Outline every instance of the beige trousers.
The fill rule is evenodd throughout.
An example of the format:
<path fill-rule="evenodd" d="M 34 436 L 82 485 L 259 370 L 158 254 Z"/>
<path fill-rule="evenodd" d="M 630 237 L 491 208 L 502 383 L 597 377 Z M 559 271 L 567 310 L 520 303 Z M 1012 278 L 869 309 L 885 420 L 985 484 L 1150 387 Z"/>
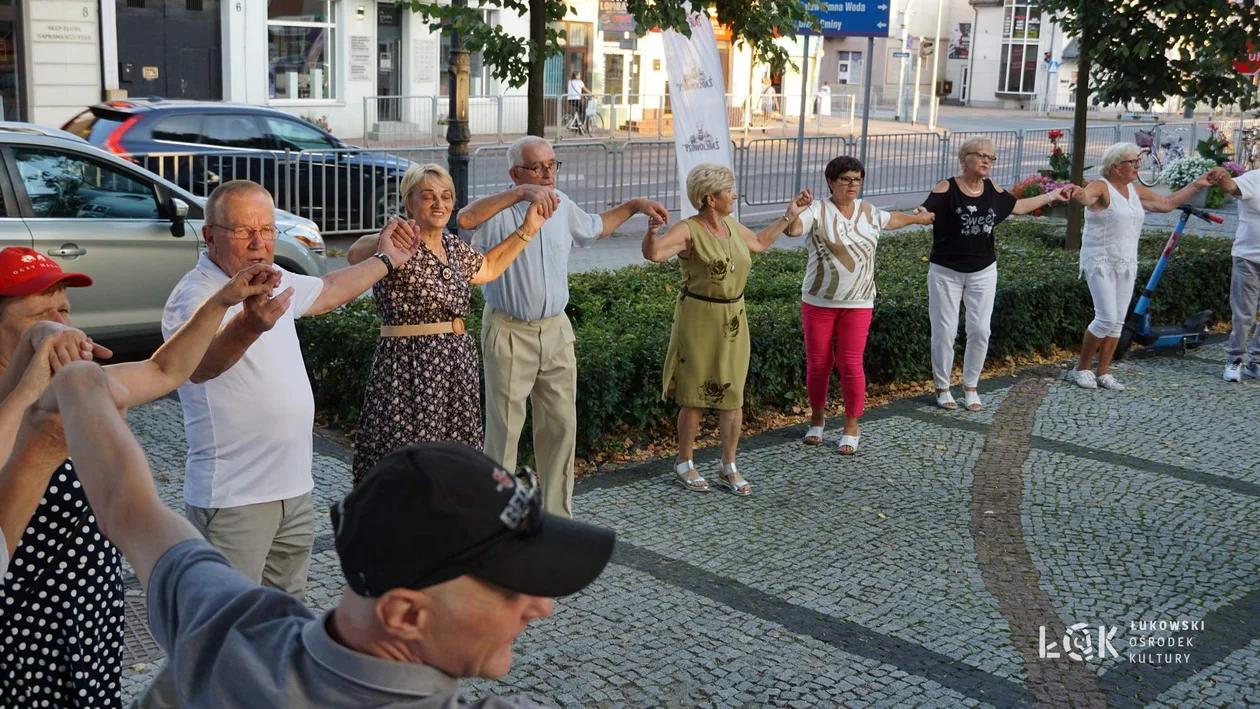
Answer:
<path fill-rule="evenodd" d="M 485 375 L 485 454 L 509 470 L 516 470 L 519 439 L 526 415 L 525 406 L 529 398 L 533 420 L 533 439 L 537 470 L 544 495 L 544 510 L 571 518 L 577 421 L 575 404 L 576 388 L 576 363 L 572 325 L 565 314 L 538 321 L 517 320 L 486 305 L 482 322 L 482 347 Z"/>

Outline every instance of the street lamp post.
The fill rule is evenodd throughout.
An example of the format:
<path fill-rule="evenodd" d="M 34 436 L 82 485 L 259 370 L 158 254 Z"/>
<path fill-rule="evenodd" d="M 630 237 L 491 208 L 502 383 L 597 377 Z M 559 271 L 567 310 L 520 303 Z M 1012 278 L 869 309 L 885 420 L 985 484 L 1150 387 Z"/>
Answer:
<path fill-rule="evenodd" d="M 449 101 L 447 136 L 448 146 L 448 165 L 456 190 L 456 210 L 462 209 L 468 202 L 469 178 L 469 156 L 468 145 L 470 141 L 469 118 L 469 86 L 470 58 L 458 31 L 454 30 L 451 34 L 448 75 Z M 467 7 L 467 0 L 452 0 L 453 7 Z"/>

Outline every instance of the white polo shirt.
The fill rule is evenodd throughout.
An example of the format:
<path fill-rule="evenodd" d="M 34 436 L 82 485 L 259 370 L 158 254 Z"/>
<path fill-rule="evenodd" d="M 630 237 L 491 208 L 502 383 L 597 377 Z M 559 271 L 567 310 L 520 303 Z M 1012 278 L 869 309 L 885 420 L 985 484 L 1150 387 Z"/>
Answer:
<path fill-rule="evenodd" d="M 185 502 L 201 508 L 236 507 L 297 497 L 313 490 L 312 465 L 314 401 L 295 328 L 295 319 L 305 314 L 321 294 L 324 282 L 319 278 L 294 274 L 281 269 L 282 279 L 275 293 L 295 288 L 289 307 L 273 327 L 254 342 L 237 363 L 217 377 L 202 384 L 186 382 L 178 389 L 183 408 L 188 450 L 185 485 Z M 168 298 L 162 320 L 163 337 L 168 338 L 190 319 L 196 308 L 231 279 L 203 252 L 196 267 L 182 278 Z M 228 310 L 224 324 L 242 310 L 242 304 Z"/>
<path fill-rule="evenodd" d="M 1231 255 L 1255 263 L 1260 263 L 1260 170 L 1253 170 L 1232 179 L 1240 190 L 1237 231 Z"/>

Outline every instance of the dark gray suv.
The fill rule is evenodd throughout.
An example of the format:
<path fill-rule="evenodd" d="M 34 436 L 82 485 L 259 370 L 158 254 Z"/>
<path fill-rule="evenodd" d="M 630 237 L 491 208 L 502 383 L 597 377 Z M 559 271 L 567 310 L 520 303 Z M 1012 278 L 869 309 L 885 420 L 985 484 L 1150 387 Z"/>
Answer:
<path fill-rule="evenodd" d="M 122 347 L 160 341 L 160 323 L 165 301 L 178 280 L 195 265 L 205 244 L 201 239 L 204 200 L 134 164 L 118 158 L 62 131 L 21 123 L 0 123 L 0 247 L 26 246 L 53 257 L 64 270 L 87 273 L 95 281 L 91 288 L 69 290 L 74 322 L 96 340 Z M 279 266 L 298 273 L 321 276 L 327 271 L 322 237 L 312 221 L 277 210 L 276 223 L 281 233 L 276 243 L 275 260 Z"/>

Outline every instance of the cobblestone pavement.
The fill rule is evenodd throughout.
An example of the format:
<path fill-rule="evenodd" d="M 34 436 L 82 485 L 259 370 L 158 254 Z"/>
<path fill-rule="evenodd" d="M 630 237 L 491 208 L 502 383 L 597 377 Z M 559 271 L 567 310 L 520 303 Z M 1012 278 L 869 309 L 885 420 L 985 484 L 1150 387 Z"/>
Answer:
<path fill-rule="evenodd" d="M 616 528 L 620 540 L 611 566 L 590 589 L 556 603 L 555 615 L 534 625 L 517 641 L 515 669 L 503 680 L 466 682 L 467 695 L 516 694 L 563 707 L 1109 706 L 1116 707 L 1254 706 L 1260 691 L 1260 504 L 1260 467 L 1255 432 L 1260 382 L 1223 383 L 1224 349 L 1220 340 L 1188 355 L 1139 356 L 1116 367 L 1125 392 L 1083 391 L 1063 380 L 1064 369 L 1050 366 L 984 382 L 982 412 L 942 412 L 925 399 L 901 401 L 867 412 L 859 455 L 843 459 L 834 448 L 840 422 L 829 422 L 826 445 L 810 449 L 799 442 L 804 426 L 770 432 L 744 442 L 739 462 L 756 489 L 752 498 L 689 493 L 671 480 L 670 461 L 655 461 L 579 480 L 574 507 L 579 517 Z M 181 497 L 183 440 L 178 402 L 168 399 L 131 412 L 131 423 L 147 449 L 165 499 L 174 505 Z M 333 606 L 342 589 L 326 513 L 319 518 L 308 602 L 317 610 Z M 348 451 L 317 438 L 317 511 L 349 489 Z M 155 658 L 134 650 L 124 666 L 125 694 L 138 693 L 155 671 Z M 702 473 L 716 471 L 716 450 L 696 454 Z M 128 636 L 145 634 L 141 618 L 133 618 Z"/>

